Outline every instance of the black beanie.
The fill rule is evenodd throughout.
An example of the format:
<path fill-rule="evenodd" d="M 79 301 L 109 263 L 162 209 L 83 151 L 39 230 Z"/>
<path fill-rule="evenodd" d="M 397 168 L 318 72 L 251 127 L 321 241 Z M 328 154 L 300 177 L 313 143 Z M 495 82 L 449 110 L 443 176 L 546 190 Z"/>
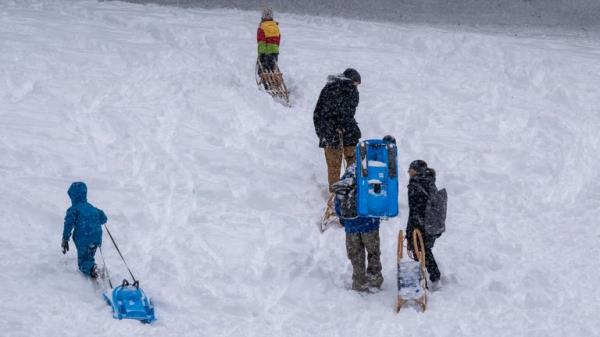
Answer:
<path fill-rule="evenodd" d="M 427 169 L 427 164 L 425 161 L 421 160 L 414 160 L 414 161 L 410 163 L 409 169 L 414 169 L 417 173 L 421 173 Z"/>
<path fill-rule="evenodd" d="M 385 135 L 387 136 L 384 136 L 383 140 L 384 142 L 396 144 L 396 141 L 394 137 L 390 135 Z"/>
<path fill-rule="evenodd" d="M 343 73 L 344 76 L 354 82 L 358 82 L 360 85 L 361 81 L 361 77 L 357 70 L 356 70 L 352 68 L 347 68 Z"/>

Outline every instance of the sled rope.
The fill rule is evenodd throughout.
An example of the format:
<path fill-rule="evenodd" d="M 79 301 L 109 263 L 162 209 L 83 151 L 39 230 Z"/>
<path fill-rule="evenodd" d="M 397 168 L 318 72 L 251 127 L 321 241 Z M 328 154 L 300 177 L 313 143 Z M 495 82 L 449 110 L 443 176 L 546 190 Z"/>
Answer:
<path fill-rule="evenodd" d="M 126 267 L 133 280 L 134 283 L 138 282 L 137 281 L 134 276 L 131 270 L 125 260 L 122 254 L 108 228 L 105 223 L 105 225 L 104 226 L 112 242 L 120 256 Z"/>
<path fill-rule="evenodd" d="M 104 270 L 106 273 L 107 278 L 109 283 L 110 288 L 112 289 L 113 287 L 108 270 L 106 266 L 105 260 L 103 254 L 101 246 L 99 246 L 100 254 L 101 256 L 104 269 Z"/>

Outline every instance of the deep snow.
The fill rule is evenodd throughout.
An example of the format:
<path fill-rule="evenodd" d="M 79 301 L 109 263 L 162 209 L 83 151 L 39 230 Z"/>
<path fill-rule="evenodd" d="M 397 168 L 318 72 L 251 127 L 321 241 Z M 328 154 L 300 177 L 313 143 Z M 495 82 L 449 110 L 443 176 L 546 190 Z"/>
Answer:
<path fill-rule="evenodd" d="M 600 40 L 574 36 L 511 36 L 420 25 L 372 23 L 333 18 L 286 15 L 278 17 L 283 34 L 281 65 L 291 92 L 292 109 L 284 107 L 256 88 L 254 81 L 256 11 L 187 9 L 108 2 L 21 1 L 0 3 L 0 221 L 0 331 L 3 336 L 329 336 L 595 336 L 600 330 L 598 276 L 600 195 L 598 85 L 600 78 Z M 349 290 L 351 271 L 345 253 L 343 230 L 331 229 L 321 236 L 316 225 L 324 203 L 326 171 L 312 126 L 312 109 L 328 74 L 342 71 L 348 65 L 360 70 L 363 80 L 357 117 L 365 137 L 397 136 L 401 169 L 414 159 L 426 159 L 438 172 L 438 185 L 449 189 L 448 231 L 433 248 L 446 279 L 441 290 L 432 294 L 426 314 L 410 309 L 394 314 L 395 237 L 406 221 L 405 175 L 401 182 L 401 217 L 381 224 L 382 259 L 386 281 L 382 292 L 364 297 Z M 60 252 L 62 220 L 69 201 L 66 190 L 74 179 L 88 182 L 89 200 L 108 214 L 110 228 L 146 292 L 155 300 L 158 321 L 151 326 L 113 319 L 94 285 L 79 274 L 74 250 L 64 257 Z M 107 259 L 116 281 L 128 275 L 106 240 Z"/>

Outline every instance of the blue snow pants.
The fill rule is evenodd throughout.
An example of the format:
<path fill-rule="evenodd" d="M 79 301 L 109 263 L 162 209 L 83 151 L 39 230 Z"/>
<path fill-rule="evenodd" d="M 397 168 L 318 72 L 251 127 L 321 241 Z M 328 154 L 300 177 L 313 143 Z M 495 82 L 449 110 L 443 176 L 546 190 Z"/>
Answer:
<path fill-rule="evenodd" d="M 95 254 L 98 246 L 94 244 L 89 244 L 91 245 L 79 246 L 76 245 L 77 250 L 78 264 L 79 270 L 86 275 L 90 276 L 92 270 L 95 265 Z"/>

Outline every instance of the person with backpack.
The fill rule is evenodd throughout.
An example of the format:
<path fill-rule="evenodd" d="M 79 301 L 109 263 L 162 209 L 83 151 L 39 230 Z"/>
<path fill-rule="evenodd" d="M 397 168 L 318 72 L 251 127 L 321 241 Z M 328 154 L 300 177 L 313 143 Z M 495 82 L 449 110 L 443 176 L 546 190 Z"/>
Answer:
<path fill-rule="evenodd" d="M 380 258 L 381 253 L 379 232 L 380 218 L 374 217 L 362 217 L 356 215 L 356 205 L 355 201 L 356 185 L 356 163 L 349 165 L 344 174 L 338 182 L 334 183 L 332 187 L 335 194 L 335 210 L 345 230 L 346 236 L 346 244 L 347 256 L 351 263 L 353 269 L 352 278 L 352 289 L 361 292 L 367 291 L 370 289 L 380 289 L 383 282 L 382 269 Z"/>
<path fill-rule="evenodd" d="M 73 234 L 73 240 L 77 249 L 78 265 L 80 271 L 92 278 L 98 278 L 98 269 L 95 263 L 95 255 L 97 248 L 102 244 L 102 225 L 107 222 L 107 218 L 104 212 L 87 202 L 87 187 L 85 183 L 81 182 L 73 182 L 68 190 L 68 194 L 73 205 L 67 210 L 64 222 L 64 227 L 61 247 L 64 255 L 69 249 L 69 239 Z"/>
<path fill-rule="evenodd" d="M 408 241 L 407 247 L 415 258 L 413 243 L 411 238 L 414 230 L 419 229 L 423 236 L 425 256 L 425 264 L 431 282 L 436 282 L 440 280 L 441 275 L 432 251 L 435 241 L 445 229 L 446 203 L 447 198 L 445 189 L 438 191 L 435 184 L 436 178 L 436 173 L 434 169 L 428 167 L 426 162 L 422 160 L 416 160 L 410 163 L 408 171 L 409 176 L 408 193 L 409 214 L 406 230 Z"/>
<path fill-rule="evenodd" d="M 328 171 L 328 182 L 329 192 L 332 192 L 332 186 L 339 178 L 342 161 L 345 157 L 348 166 L 355 162 L 355 147 L 361 137 L 361 132 L 355 119 L 355 114 L 359 101 L 359 93 L 357 88 L 361 83 L 361 75 L 354 69 L 348 68 L 342 74 L 329 76 L 327 83 L 320 93 L 313 115 L 313 121 L 316 133 L 319 140 L 319 147 L 324 148 L 324 152 Z"/>
<path fill-rule="evenodd" d="M 273 71 L 277 69 L 276 65 L 278 61 L 279 48 L 281 37 L 281 33 L 279 29 L 278 22 L 274 21 L 273 16 L 273 12 L 271 8 L 264 8 L 262 12 L 260 24 L 257 31 L 258 55 L 258 60 L 264 70 Z"/>

